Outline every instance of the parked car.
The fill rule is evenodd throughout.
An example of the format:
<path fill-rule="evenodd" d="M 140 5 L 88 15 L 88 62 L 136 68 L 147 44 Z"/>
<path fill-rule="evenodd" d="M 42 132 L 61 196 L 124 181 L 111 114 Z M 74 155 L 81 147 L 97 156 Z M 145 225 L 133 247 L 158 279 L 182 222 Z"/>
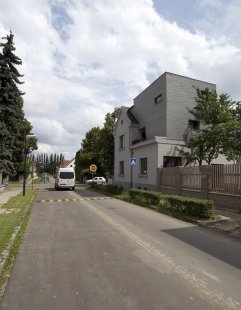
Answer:
<path fill-rule="evenodd" d="M 86 184 L 92 184 L 90 183 L 99 184 L 106 184 L 106 179 L 103 177 L 96 177 L 92 179 L 86 181 Z"/>

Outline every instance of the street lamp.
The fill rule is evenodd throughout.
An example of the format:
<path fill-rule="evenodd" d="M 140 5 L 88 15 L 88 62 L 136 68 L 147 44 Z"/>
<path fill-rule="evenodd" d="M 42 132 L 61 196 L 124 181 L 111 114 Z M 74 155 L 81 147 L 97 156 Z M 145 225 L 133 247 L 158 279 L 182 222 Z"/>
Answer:
<path fill-rule="evenodd" d="M 25 196 L 26 179 L 26 168 L 27 152 L 27 139 L 31 138 L 35 138 L 36 136 L 34 134 L 30 134 L 25 136 L 24 152 L 24 168 L 23 183 L 23 196 Z"/>

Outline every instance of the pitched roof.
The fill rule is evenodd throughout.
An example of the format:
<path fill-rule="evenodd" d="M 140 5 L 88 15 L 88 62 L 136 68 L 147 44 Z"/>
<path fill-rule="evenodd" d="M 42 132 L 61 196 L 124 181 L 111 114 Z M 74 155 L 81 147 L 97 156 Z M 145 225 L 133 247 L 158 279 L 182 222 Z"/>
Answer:
<path fill-rule="evenodd" d="M 68 166 L 72 160 L 64 160 L 61 164 L 60 162 L 59 168 L 64 168 Z"/>

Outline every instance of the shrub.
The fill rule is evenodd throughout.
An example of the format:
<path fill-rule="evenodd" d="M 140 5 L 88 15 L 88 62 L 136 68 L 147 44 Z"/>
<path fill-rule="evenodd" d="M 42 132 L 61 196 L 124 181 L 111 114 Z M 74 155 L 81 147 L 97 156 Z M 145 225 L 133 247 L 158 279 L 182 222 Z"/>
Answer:
<path fill-rule="evenodd" d="M 90 188 L 97 190 L 97 191 L 102 192 L 108 194 L 118 195 L 122 194 L 123 190 L 123 188 L 122 186 L 118 186 L 113 184 L 108 184 L 104 185 L 100 184 L 90 184 Z"/>
<path fill-rule="evenodd" d="M 131 199 L 139 201 L 145 203 L 149 205 L 158 205 L 160 201 L 160 194 L 156 192 L 147 191 L 139 190 L 130 189 L 129 191 L 129 195 Z"/>
<path fill-rule="evenodd" d="M 210 218 L 210 217 L 213 213 L 214 208 L 213 201 L 195 198 L 191 197 L 187 197 L 172 195 L 167 195 L 166 194 L 165 199 L 169 204 L 169 208 L 173 209 L 177 212 L 181 214 L 186 214 L 184 215 L 192 216 L 197 218 L 204 219 Z"/>
<path fill-rule="evenodd" d="M 155 206 L 158 211 L 161 212 L 165 210 L 165 212 L 169 210 L 169 212 L 178 214 L 183 215 L 190 216 L 201 219 L 208 219 L 213 213 L 214 207 L 212 201 L 195 198 L 191 197 L 187 197 L 174 195 L 165 195 L 160 193 L 140 190 L 130 189 L 129 191 L 129 195 L 132 201 L 146 206 L 151 205 Z"/>

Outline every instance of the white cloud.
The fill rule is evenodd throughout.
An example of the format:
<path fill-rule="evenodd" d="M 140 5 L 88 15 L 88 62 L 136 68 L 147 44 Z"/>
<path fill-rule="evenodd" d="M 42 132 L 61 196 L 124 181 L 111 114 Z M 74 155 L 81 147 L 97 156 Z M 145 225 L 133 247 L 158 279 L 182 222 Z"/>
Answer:
<path fill-rule="evenodd" d="M 0 36 L 5 35 L 11 28 L 15 36 L 16 54 L 23 59 L 23 67 L 18 69 L 25 74 L 23 79 L 25 83 L 22 88 L 25 92 L 25 113 L 32 122 L 35 132 L 39 138 L 39 152 L 57 152 L 67 154 L 69 159 L 77 151 L 86 132 L 93 127 L 102 125 L 106 112 L 112 112 L 115 106 L 125 105 L 130 106 L 134 97 L 163 72 L 168 71 L 216 83 L 219 89 L 229 93 L 237 98 L 241 98 L 241 92 L 238 86 L 241 82 L 241 78 L 236 69 L 241 66 L 240 46 L 235 40 L 235 33 L 231 42 L 227 37 L 226 32 L 213 36 L 204 28 L 202 22 L 196 25 L 196 32 L 192 33 L 179 27 L 176 23 L 169 23 L 155 11 L 151 0 L 138 0 L 134 1 L 122 0 L 94 0 L 84 1 L 76 0 L 66 1 L 2 0 L 0 15 Z M 222 16 L 227 25 L 231 25 L 232 17 L 237 15 L 238 1 L 233 1 Z M 202 1 L 203 11 L 208 6 L 218 8 L 220 1 Z M 210 23 L 214 20 L 210 15 Z"/>

